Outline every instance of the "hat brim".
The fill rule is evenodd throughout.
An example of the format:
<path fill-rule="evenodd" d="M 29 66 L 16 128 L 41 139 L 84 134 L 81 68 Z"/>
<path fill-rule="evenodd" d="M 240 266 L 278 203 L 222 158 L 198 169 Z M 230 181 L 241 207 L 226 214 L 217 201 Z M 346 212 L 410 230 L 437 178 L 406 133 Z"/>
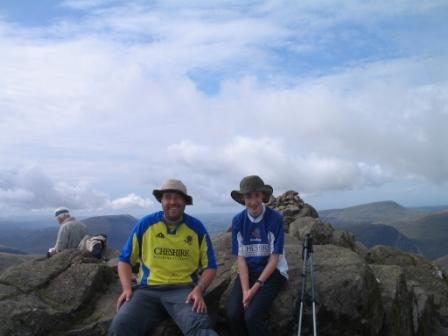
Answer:
<path fill-rule="evenodd" d="M 156 198 L 159 203 L 161 203 L 161 198 L 162 200 L 163 193 L 168 192 L 174 192 L 179 194 L 183 196 L 185 200 L 186 205 L 192 205 L 193 203 L 192 197 L 181 192 L 181 191 L 173 189 L 168 189 L 160 190 L 156 189 L 152 191 L 155 198 Z"/>
<path fill-rule="evenodd" d="M 258 191 L 263 192 L 264 195 L 263 200 L 264 203 L 268 203 L 272 194 L 273 194 L 273 188 L 269 185 L 264 185 L 263 188 L 251 191 L 252 192 Z M 244 198 L 244 194 L 243 192 L 236 190 L 231 191 L 231 196 L 233 200 L 242 205 L 245 205 Z"/>

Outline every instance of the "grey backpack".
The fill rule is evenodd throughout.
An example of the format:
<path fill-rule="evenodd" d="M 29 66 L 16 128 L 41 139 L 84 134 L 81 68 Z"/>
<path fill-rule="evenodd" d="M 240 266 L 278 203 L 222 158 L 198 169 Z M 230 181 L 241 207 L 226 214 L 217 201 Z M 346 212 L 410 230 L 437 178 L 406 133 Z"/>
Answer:
<path fill-rule="evenodd" d="M 78 246 L 79 249 L 87 254 L 92 257 L 96 258 L 101 259 L 102 255 L 103 252 L 106 247 L 107 243 L 107 235 L 103 234 L 95 235 L 91 235 L 87 234 L 89 235 L 84 236 Z"/>

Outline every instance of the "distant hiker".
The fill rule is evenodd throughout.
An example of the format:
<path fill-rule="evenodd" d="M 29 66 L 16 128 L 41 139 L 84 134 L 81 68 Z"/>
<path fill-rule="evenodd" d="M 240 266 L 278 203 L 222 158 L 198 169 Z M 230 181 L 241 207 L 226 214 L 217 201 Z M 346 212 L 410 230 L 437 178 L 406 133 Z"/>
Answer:
<path fill-rule="evenodd" d="M 122 287 L 122 292 L 117 301 L 117 314 L 113 320 L 108 335 L 147 335 L 167 317 L 171 317 L 185 335 L 218 335 L 211 329 L 203 294 L 205 290 L 215 277 L 217 266 L 211 240 L 203 224 L 197 219 L 184 212 L 186 205 L 192 205 L 192 197 L 188 195 L 185 185 L 180 180 L 166 180 L 159 189 L 153 190 L 153 195 L 161 203 L 163 211 L 155 212 L 144 217 L 134 227 L 119 256 L 118 271 Z M 137 284 L 133 292 L 131 284 L 132 267 L 140 263 Z"/>
<path fill-rule="evenodd" d="M 271 185 L 265 185 L 262 179 L 258 176 L 248 176 L 241 179 L 239 191 L 235 190 L 231 192 L 231 197 L 237 202 L 245 206 L 245 209 L 234 217 L 232 223 L 232 254 L 237 256 L 238 275 L 229 296 L 227 307 L 228 322 L 232 335 L 245 335 L 256 336 L 271 335 L 265 322 L 265 318 L 271 307 L 273 301 L 287 280 L 287 264 L 283 249 L 284 239 L 283 219 L 281 214 L 263 204 L 268 202 L 273 191 Z"/>
<path fill-rule="evenodd" d="M 56 219 L 60 226 L 58 232 L 55 246 L 48 250 L 47 255 L 49 257 L 65 249 L 71 249 L 78 248 L 81 241 L 87 233 L 86 225 L 78 221 L 73 217 L 71 217 L 69 210 L 64 207 L 56 209 L 54 214 Z"/>

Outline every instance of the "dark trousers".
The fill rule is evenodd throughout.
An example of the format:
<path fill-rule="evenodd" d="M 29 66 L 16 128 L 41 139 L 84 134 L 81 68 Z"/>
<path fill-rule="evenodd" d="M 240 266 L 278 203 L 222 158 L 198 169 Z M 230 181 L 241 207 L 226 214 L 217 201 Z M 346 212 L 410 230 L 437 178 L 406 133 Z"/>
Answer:
<path fill-rule="evenodd" d="M 238 275 L 230 294 L 226 309 L 227 311 L 228 324 L 231 331 L 232 335 L 241 335 L 260 336 L 271 335 L 266 324 L 266 318 L 272 305 L 273 301 L 287 280 L 277 269 L 259 290 L 252 299 L 248 307 L 245 310 L 242 303 L 243 297 L 241 283 Z M 259 277 L 259 273 L 249 273 L 249 285 L 252 286 Z"/>
<path fill-rule="evenodd" d="M 161 290 L 145 288 L 137 289 L 133 294 L 130 301 L 124 302 L 122 306 L 112 321 L 108 334 L 110 336 L 145 336 L 166 318 L 170 316 L 179 327 L 184 335 L 193 336 L 219 336 L 211 329 L 209 319 L 207 314 L 197 313 L 192 310 L 192 303 L 186 304 L 185 301 L 192 288 L 183 286 L 184 288 Z"/>

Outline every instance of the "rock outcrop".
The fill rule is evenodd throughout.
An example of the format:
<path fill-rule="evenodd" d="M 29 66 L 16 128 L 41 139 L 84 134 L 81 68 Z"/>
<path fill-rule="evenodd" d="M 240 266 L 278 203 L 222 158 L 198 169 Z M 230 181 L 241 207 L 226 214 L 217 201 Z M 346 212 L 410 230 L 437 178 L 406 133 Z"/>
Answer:
<path fill-rule="evenodd" d="M 403 252 L 380 246 L 369 249 L 358 243 L 351 232 L 334 230 L 330 224 L 322 222 L 314 209 L 302 201 L 296 192 L 290 191 L 277 198 L 272 198 L 269 205 L 281 211 L 286 218 L 285 253 L 289 266 L 289 281 L 274 303 L 268 318 L 273 334 L 280 336 L 296 335 L 303 265 L 302 252 L 303 238 L 310 233 L 314 241 L 313 258 L 318 335 L 409 335 L 414 336 L 447 335 L 448 317 L 448 284 L 444 274 L 447 271 L 417 255 Z M 9 267 L 0 274 L 0 335 L 105 335 L 115 312 L 115 302 L 120 292 L 120 285 L 113 265 L 84 257 L 76 250 L 61 253 L 49 259 L 39 258 L 26 261 L 17 266 Z M 209 311 L 216 330 L 221 336 L 230 335 L 226 329 L 225 306 L 236 272 L 234 260 L 230 253 L 231 238 L 228 232 L 212 238 L 219 265 L 218 275 L 206 294 Z M 305 309 L 303 319 L 303 334 L 311 334 L 312 320 L 308 289 L 306 293 Z M 180 335 L 178 328 L 168 319 L 153 334 L 157 336 L 171 336 Z"/>
<path fill-rule="evenodd" d="M 6 269 L 12 266 L 17 265 L 26 261 L 28 261 L 36 257 L 34 256 L 27 255 L 21 254 L 15 254 L 0 252 L 0 274 Z"/>
<path fill-rule="evenodd" d="M 116 284 L 116 277 L 113 270 L 104 263 L 90 258 L 84 258 L 78 250 L 67 250 L 49 259 L 45 257 L 37 258 L 7 269 L 0 275 L 0 315 L 2 319 L 0 326 L 0 335 L 51 335 L 66 331 L 70 334 L 69 330 L 77 325 L 78 321 L 88 322 L 96 305 L 113 285 Z M 100 331 L 104 334 L 107 326 Z M 101 318 L 96 321 L 98 323 Z"/>

